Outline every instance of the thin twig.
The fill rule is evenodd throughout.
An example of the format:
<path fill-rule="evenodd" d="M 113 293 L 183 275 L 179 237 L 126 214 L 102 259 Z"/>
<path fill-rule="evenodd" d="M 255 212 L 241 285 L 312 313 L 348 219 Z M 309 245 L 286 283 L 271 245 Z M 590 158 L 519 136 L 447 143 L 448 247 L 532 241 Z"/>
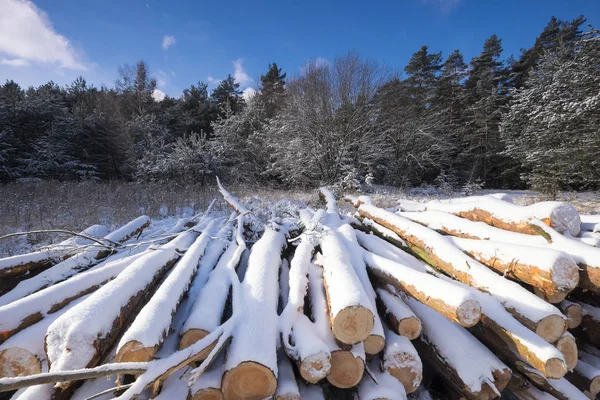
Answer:
<path fill-rule="evenodd" d="M 100 239 L 112 244 L 112 246 L 101 241 L 95 238 L 84 234 L 71 231 L 67 230 L 53 229 L 51 230 L 38 230 L 22 232 L 13 233 L 1 236 L 0 235 L 0 240 L 5 239 L 12 237 L 32 234 L 49 233 L 58 233 L 67 234 L 84 238 L 90 240 L 99 244 L 104 247 L 112 248 L 122 246 L 118 243 L 107 239 Z"/>
<path fill-rule="evenodd" d="M 103 391 L 86 398 L 86 399 L 83 400 L 91 400 L 102 396 L 103 395 L 119 391 L 120 390 L 124 390 L 130 388 L 133 384 L 134 383 L 129 383 L 131 384 L 122 385 L 112 388 Z"/>

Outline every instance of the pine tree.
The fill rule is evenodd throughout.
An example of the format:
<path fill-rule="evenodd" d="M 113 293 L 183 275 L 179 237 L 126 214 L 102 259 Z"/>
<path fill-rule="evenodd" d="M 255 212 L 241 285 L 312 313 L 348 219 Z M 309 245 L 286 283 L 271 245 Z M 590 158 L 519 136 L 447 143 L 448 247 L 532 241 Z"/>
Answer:
<path fill-rule="evenodd" d="M 406 67 L 404 69 L 408 77 L 404 82 L 408 93 L 423 110 L 429 106 L 432 100 L 437 82 L 439 73 L 442 68 L 441 59 L 442 61 L 441 52 L 433 53 L 428 53 L 428 46 L 422 46 L 418 52 L 414 53 Z"/>
<path fill-rule="evenodd" d="M 219 116 L 222 117 L 227 114 L 225 111 L 227 107 L 235 114 L 243 109 L 245 103 L 240 88 L 240 84 L 236 82 L 234 77 L 229 74 L 227 78 L 221 81 L 219 85 L 214 90 L 211 95 L 212 100 L 218 109 Z"/>
<path fill-rule="evenodd" d="M 522 176 L 531 186 L 542 191 L 554 194 L 559 190 L 570 189 L 577 190 L 598 189 L 600 180 L 600 162 L 597 157 L 600 152 L 600 96 L 597 91 L 600 86 L 600 75 L 598 67 L 600 56 L 600 32 L 593 30 L 578 39 L 575 43 L 567 43 L 544 55 L 537 69 L 532 71 L 523 88 L 516 90 L 513 94 L 509 111 L 502 119 L 502 136 L 507 145 L 507 153 L 520 161 L 527 172 Z"/>
<path fill-rule="evenodd" d="M 282 69 L 278 67 L 276 63 L 270 64 L 266 75 L 261 75 L 261 87 L 258 96 L 258 100 L 264 107 L 267 118 L 273 118 L 282 107 L 284 103 L 285 83 L 286 73 L 282 73 Z"/>
<path fill-rule="evenodd" d="M 500 59 L 502 51 L 501 39 L 493 35 L 485 41 L 483 49 L 480 55 L 472 59 L 470 65 L 470 75 L 465 83 L 467 106 L 465 114 L 466 130 L 461 143 L 461 152 L 459 156 L 459 161 L 464 183 L 470 184 L 479 182 L 488 187 L 500 187 L 504 182 L 513 179 L 502 174 L 510 167 L 510 159 L 502 155 L 504 145 L 500 138 L 499 125 L 503 108 L 506 102 L 506 88 L 505 84 L 508 74 Z"/>

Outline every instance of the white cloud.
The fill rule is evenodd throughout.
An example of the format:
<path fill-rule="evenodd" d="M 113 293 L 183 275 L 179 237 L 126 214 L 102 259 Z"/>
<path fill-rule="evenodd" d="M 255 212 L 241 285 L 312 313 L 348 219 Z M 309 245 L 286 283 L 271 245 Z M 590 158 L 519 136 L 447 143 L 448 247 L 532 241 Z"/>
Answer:
<path fill-rule="evenodd" d="M 176 40 L 175 40 L 174 36 L 166 35 L 163 37 L 162 44 L 162 49 L 166 51 L 170 47 L 176 44 Z"/>
<path fill-rule="evenodd" d="M 237 82 L 242 86 L 247 86 L 250 82 L 251 84 L 252 80 L 245 71 L 243 67 L 243 61 L 242 59 L 238 59 L 233 62 L 234 66 L 234 77 Z"/>
<path fill-rule="evenodd" d="M 69 40 L 55 31 L 46 14 L 30 1 L 26 0 L 0 0 L 0 55 L 4 65 L 21 66 L 26 66 L 31 63 L 54 64 L 62 68 L 71 69 L 88 70 L 83 64 L 81 58 L 74 49 Z"/>
<path fill-rule="evenodd" d="M 166 95 L 164 92 L 159 89 L 155 89 L 152 94 L 152 96 L 155 101 L 159 102 L 165 99 Z"/>
<path fill-rule="evenodd" d="M 13 67 L 22 67 L 29 66 L 30 64 L 27 60 L 21 59 L 6 59 L 2 58 L 1 60 L 0 58 L 0 63 L 1 65 L 5 65 Z"/>
<path fill-rule="evenodd" d="M 255 89 L 251 87 L 249 87 L 244 90 L 242 95 L 244 99 L 245 100 L 247 101 L 256 95 L 256 93 L 257 93 Z"/>

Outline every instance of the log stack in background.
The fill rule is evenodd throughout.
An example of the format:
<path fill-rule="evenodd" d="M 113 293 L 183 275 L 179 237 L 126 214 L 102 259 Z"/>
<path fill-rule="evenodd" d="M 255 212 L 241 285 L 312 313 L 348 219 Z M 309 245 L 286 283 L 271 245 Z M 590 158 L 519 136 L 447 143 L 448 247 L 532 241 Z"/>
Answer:
<path fill-rule="evenodd" d="M 144 216 L 111 234 L 97 225 L 82 232 L 86 237 L 24 255 L 0 260 L 0 277 L 7 279 L 0 305 L 0 391 L 18 389 L 13 399 L 85 399 L 108 389 L 107 396 L 183 399 L 314 399 L 319 398 L 402 399 L 429 395 L 442 398 L 489 399 L 498 398 L 571 400 L 593 398 L 600 392 L 600 249 L 595 247 L 600 216 L 580 216 L 570 204 L 547 201 L 524 207 L 488 195 L 423 203 L 402 201 L 391 211 L 376 206 L 367 196 L 345 198 L 356 209 L 343 216 L 331 191 L 321 188 L 322 210 L 304 209 L 292 217 L 274 215 L 270 209 L 251 211 L 218 183 L 226 202 L 235 212 L 214 211 L 158 229 Z M 121 387 L 102 377 L 120 374 Z M 256 215 L 271 215 L 271 220 L 261 221 Z"/>

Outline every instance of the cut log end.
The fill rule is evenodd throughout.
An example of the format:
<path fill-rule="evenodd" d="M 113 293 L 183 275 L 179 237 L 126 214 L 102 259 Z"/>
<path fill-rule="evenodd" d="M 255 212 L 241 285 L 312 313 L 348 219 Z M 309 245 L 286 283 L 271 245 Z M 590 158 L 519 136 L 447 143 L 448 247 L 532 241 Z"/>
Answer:
<path fill-rule="evenodd" d="M 361 306 L 350 306 L 340 311 L 334 318 L 332 329 L 336 339 L 343 343 L 353 345 L 365 340 L 369 335 L 373 328 L 374 324 L 374 317 L 371 311 L 365 307 Z"/>
<path fill-rule="evenodd" d="M 146 347 L 141 343 L 137 341 L 130 341 L 120 348 L 115 357 L 115 362 L 147 362 L 152 361 L 157 350 L 153 347 Z"/>
<path fill-rule="evenodd" d="M 457 312 L 457 322 L 461 325 L 465 327 L 471 327 L 475 325 L 480 321 L 481 317 L 481 310 L 480 306 L 478 302 L 474 300 L 468 300 L 463 303 L 458 307 Z"/>
<path fill-rule="evenodd" d="M 385 340 L 382 336 L 376 335 L 371 334 L 366 338 L 364 342 L 363 342 L 366 354 L 373 355 L 377 354 L 383 350 L 385 346 Z"/>
<path fill-rule="evenodd" d="M 417 362 L 413 357 L 413 356 L 407 353 L 399 353 L 394 356 L 395 360 L 391 365 L 386 367 L 386 371 L 400 382 L 404 387 L 406 393 L 408 394 L 416 391 L 421 383 L 423 377 L 422 374 L 422 368 L 416 368 L 415 366 Z"/>
<path fill-rule="evenodd" d="M 299 369 L 301 375 L 303 379 L 310 383 L 315 384 L 326 377 L 329 373 L 331 369 L 330 358 L 328 354 L 324 353 L 319 353 L 317 354 L 311 355 L 302 360 L 300 364 Z"/>
<path fill-rule="evenodd" d="M 567 367 L 566 363 L 562 360 L 557 358 L 551 358 L 546 362 L 545 367 L 543 373 L 548 378 L 555 379 L 559 379 L 563 377 L 567 372 Z"/>
<path fill-rule="evenodd" d="M 25 349 L 19 348 L 9 348 L 0 352 L 0 377 L 11 377 L 31 375 L 41 373 L 41 362 L 37 357 Z"/>
<path fill-rule="evenodd" d="M 549 315 L 538 322 L 535 332 L 541 337 L 544 338 L 547 342 L 552 343 L 556 342 L 563 334 L 566 330 L 567 326 L 566 323 L 566 319 L 559 315 Z"/>
<path fill-rule="evenodd" d="M 565 308 L 564 312 L 568 319 L 568 328 L 573 329 L 577 328 L 581 323 L 583 319 L 583 312 L 581 307 L 577 304 L 572 304 Z"/>
<path fill-rule="evenodd" d="M 184 349 L 194 344 L 208 335 L 210 332 L 200 329 L 190 329 L 183 334 L 180 340 L 179 345 L 180 350 Z M 211 344 L 204 350 L 198 355 L 197 361 L 201 361 L 205 360 L 210 353 L 214 348 L 217 341 L 216 341 Z"/>
<path fill-rule="evenodd" d="M 418 318 L 414 317 L 409 317 L 411 318 L 406 318 L 402 320 L 398 323 L 398 334 L 407 338 L 410 340 L 414 340 L 420 336 L 422 330 L 422 326 L 421 322 Z"/>
<path fill-rule="evenodd" d="M 200 390 L 193 395 L 192 400 L 223 400 L 224 398 L 222 393 L 219 389 L 211 388 L 206 388 Z"/>
<path fill-rule="evenodd" d="M 364 361 L 360 358 L 353 355 L 350 351 L 342 350 L 331 352 L 331 370 L 327 377 L 327 381 L 336 387 L 344 389 L 350 388 L 358 385 L 364 373 Z"/>
<path fill-rule="evenodd" d="M 596 396 L 599 392 L 600 394 L 600 375 L 599 377 L 595 377 L 591 380 L 590 384 L 590 388 L 591 398 L 596 398 Z"/>
<path fill-rule="evenodd" d="M 547 302 L 551 303 L 552 304 L 557 304 L 566 299 L 567 296 L 569 292 L 567 291 L 558 291 L 551 293 L 550 293 L 539 288 L 534 288 L 534 293 L 539 297 Z"/>
<path fill-rule="evenodd" d="M 222 389 L 224 398 L 233 400 L 244 399 L 259 399 L 270 398 L 275 395 L 277 384 L 277 380 L 273 372 L 267 367 L 261 364 L 249 360 L 238 365 L 234 368 L 226 372 L 223 379 Z"/>
<path fill-rule="evenodd" d="M 569 335 L 565 335 L 559 339 L 559 340 L 556 344 L 557 349 L 562 353 L 566 363 L 567 368 L 570 372 L 574 369 L 578 361 L 578 350 L 576 342 L 574 338 Z"/>

